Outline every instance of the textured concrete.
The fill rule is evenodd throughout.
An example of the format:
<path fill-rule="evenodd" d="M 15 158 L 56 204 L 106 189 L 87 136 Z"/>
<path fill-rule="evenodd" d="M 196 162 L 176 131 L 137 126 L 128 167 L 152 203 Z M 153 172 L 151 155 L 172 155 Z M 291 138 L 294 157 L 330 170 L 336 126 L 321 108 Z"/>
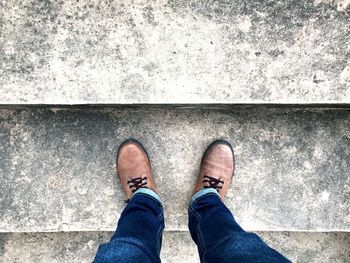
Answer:
<path fill-rule="evenodd" d="M 302 109 L 238 108 L 224 109 L 144 108 L 26 109 L 0 109 L 0 232 L 67 231 L 96 230 L 113 230 L 124 205 L 122 201 L 124 197 L 116 178 L 115 169 L 115 154 L 118 143 L 131 136 L 141 140 L 149 152 L 154 171 L 155 178 L 165 205 L 167 230 L 187 230 L 187 208 L 203 151 L 212 140 L 219 137 L 229 139 L 236 149 L 237 171 L 232 188 L 228 193 L 226 204 L 234 211 L 239 223 L 248 230 L 290 230 L 350 230 L 350 109 L 344 109 Z"/>
<path fill-rule="evenodd" d="M 317 0 L 311 1 L 288 0 L 218 1 L 184 0 L 154 1 L 68 0 L 62 1 L 38 0 L 0 0 L 0 104 L 25 104 L 124 103 L 322 103 L 350 103 L 350 0 Z"/>
<path fill-rule="evenodd" d="M 20 234 L 0 234 L 0 262 L 13 263 L 18 263 L 22 262 L 31 263 L 86 263 L 91 262 L 95 255 L 99 244 L 106 242 L 110 239 L 112 233 L 108 232 L 73 232 L 71 233 L 42 233 Z M 282 253 L 296 263 L 346 263 L 350 262 L 350 233 L 331 233 L 263 232 L 258 234 L 270 245 Z M 165 232 L 162 249 L 161 256 L 163 263 L 199 263 L 197 249 L 188 232 Z"/>

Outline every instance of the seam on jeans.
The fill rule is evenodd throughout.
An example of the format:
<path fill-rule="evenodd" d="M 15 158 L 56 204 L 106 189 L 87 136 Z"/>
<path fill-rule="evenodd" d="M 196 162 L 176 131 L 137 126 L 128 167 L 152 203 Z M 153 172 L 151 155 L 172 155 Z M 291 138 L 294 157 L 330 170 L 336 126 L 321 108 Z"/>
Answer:
<path fill-rule="evenodd" d="M 198 240 L 202 249 L 203 249 L 202 254 L 201 262 L 204 263 L 205 263 L 204 256 L 205 255 L 207 251 L 204 240 L 200 227 L 201 215 L 191 207 L 190 208 L 190 212 L 192 212 L 194 216 L 195 216 L 198 221 L 198 225 L 197 230 Z"/>
<path fill-rule="evenodd" d="M 157 218 L 158 221 L 161 221 L 164 217 L 163 211 L 161 211 L 161 212 Z"/>
<path fill-rule="evenodd" d="M 157 247 L 158 257 L 160 257 L 161 245 L 162 245 L 160 241 L 161 241 L 161 237 L 163 233 L 164 227 L 164 225 L 162 224 L 158 231 L 157 236 L 158 244 L 159 246 Z"/>
<path fill-rule="evenodd" d="M 202 256 L 202 260 L 203 258 L 202 262 L 205 263 L 205 255 L 207 252 L 207 251 L 204 240 L 202 232 L 200 226 L 200 224 L 198 224 L 198 228 L 197 232 L 201 245 L 203 249 L 202 254 L 203 252 Z"/>
<path fill-rule="evenodd" d="M 125 216 L 123 216 L 123 214 L 125 210 L 125 207 L 124 209 L 120 215 L 120 216 L 117 222 L 117 229 L 119 226 L 120 225 L 124 222 L 125 218 Z"/>

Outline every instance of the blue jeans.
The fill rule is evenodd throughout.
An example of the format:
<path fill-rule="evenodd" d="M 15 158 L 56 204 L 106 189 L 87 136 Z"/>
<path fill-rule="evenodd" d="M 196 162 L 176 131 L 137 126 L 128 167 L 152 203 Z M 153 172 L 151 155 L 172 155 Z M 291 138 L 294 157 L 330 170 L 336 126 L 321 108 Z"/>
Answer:
<path fill-rule="evenodd" d="M 291 262 L 283 256 L 263 242 L 258 236 L 252 233 L 245 232 L 237 223 L 231 213 L 221 200 L 216 190 L 210 188 L 201 190 L 193 196 L 189 209 L 189 229 L 193 240 L 197 244 L 201 262 L 210 263 L 221 263 L 232 262 L 249 263 L 257 263 Z M 133 263 L 160 263 L 160 252 L 164 225 L 163 208 L 160 199 L 155 193 L 148 189 L 139 189 L 133 196 L 124 210 L 119 220 L 117 229 L 109 243 L 100 246 L 93 263 L 114 263 L 118 262 Z"/>

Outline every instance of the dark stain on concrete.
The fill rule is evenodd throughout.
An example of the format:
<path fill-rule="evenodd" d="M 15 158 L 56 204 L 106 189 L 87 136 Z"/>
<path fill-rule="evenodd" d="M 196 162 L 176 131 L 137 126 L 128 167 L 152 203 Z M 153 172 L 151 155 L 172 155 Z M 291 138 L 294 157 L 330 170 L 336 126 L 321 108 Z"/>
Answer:
<path fill-rule="evenodd" d="M 24 15 L 17 19 L 22 20 L 16 22 L 19 26 L 15 28 L 13 33 L 7 36 L 7 41 L 12 41 L 15 52 L 9 54 L 3 53 L 0 59 L 6 66 L 3 68 L 5 75 L 7 71 L 10 74 L 18 74 L 25 78 L 29 77 L 36 69 L 40 69 L 46 65 L 51 48 L 50 38 L 55 32 L 55 26 L 60 10 L 60 3 L 54 3 L 48 0 L 44 0 L 42 1 L 27 1 L 18 6 L 20 11 L 24 12 Z M 32 62 L 36 58 L 40 58 L 40 63 Z M 9 24 L 5 15 L 2 23 L 6 23 Z M 10 9 L 10 2 L 5 4 L 7 9 Z"/>
<path fill-rule="evenodd" d="M 144 8 L 143 9 L 143 15 L 145 19 L 149 24 L 157 26 L 155 25 L 159 24 L 155 21 L 155 18 L 153 12 L 154 12 L 153 7 L 149 5 L 150 6 L 148 6 Z"/>
<path fill-rule="evenodd" d="M 5 252 L 5 246 L 9 238 L 9 234 L 5 233 L 0 233 L 0 260 L 3 254 L 4 256 Z"/>

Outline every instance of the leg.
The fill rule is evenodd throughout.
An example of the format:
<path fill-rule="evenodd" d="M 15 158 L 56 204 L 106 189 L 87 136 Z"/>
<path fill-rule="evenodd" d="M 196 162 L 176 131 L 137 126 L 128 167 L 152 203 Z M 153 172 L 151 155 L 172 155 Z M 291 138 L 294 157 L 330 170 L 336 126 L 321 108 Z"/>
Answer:
<path fill-rule="evenodd" d="M 94 261 L 94 263 L 111 263 L 120 262 L 131 263 L 135 262 L 146 263 L 160 263 L 160 252 L 162 240 L 162 235 L 164 227 L 163 209 L 158 195 L 156 186 L 152 176 L 150 163 L 147 152 L 139 142 L 132 139 L 123 142 L 119 148 L 117 160 L 117 170 L 121 185 L 129 201 L 119 220 L 117 229 L 110 242 L 100 246 Z"/>
<path fill-rule="evenodd" d="M 162 235 L 164 227 L 163 209 L 159 198 L 155 193 L 148 189 L 139 189 L 132 197 L 123 212 L 119 220 L 117 229 L 109 243 L 100 246 L 95 258 L 94 263 L 130 262 L 151 263 L 156 263 L 160 262 L 160 252 L 162 240 Z"/>
<path fill-rule="evenodd" d="M 222 201 L 232 180 L 234 172 L 234 156 L 232 147 L 228 142 L 221 140 L 213 142 L 207 149 L 204 154 L 202 160 L 199 174 L 191 204 L 189 208 L 189 227 L 193 240 L 197 244 L 201 260 L 201 262 L 210 263 L 230 263 L 234 262 L 249 263 L 257 262 L 264 263 L 291 262 L 277 252 L 266 245 L 257 235 L 245 232 L 236 222 L 231 213 Z"/>
<path fill-rule="evenodd" d="M 218 262 L 225 263 L 237 262 L 246 263 L 260 262 L 258 263 L 291 262 L 276 251 L 271 248 L 256 235 L 252 233 L 245 232 L 237 223 L 231 213 L 221 200 L 216 190 L 212 189 L 205 189 L 198 192 L 190 206 L 189 211 L 189 227 L 192 238 L 197 245 L 200 254 L 201 262 L 210 263 Z"/>

